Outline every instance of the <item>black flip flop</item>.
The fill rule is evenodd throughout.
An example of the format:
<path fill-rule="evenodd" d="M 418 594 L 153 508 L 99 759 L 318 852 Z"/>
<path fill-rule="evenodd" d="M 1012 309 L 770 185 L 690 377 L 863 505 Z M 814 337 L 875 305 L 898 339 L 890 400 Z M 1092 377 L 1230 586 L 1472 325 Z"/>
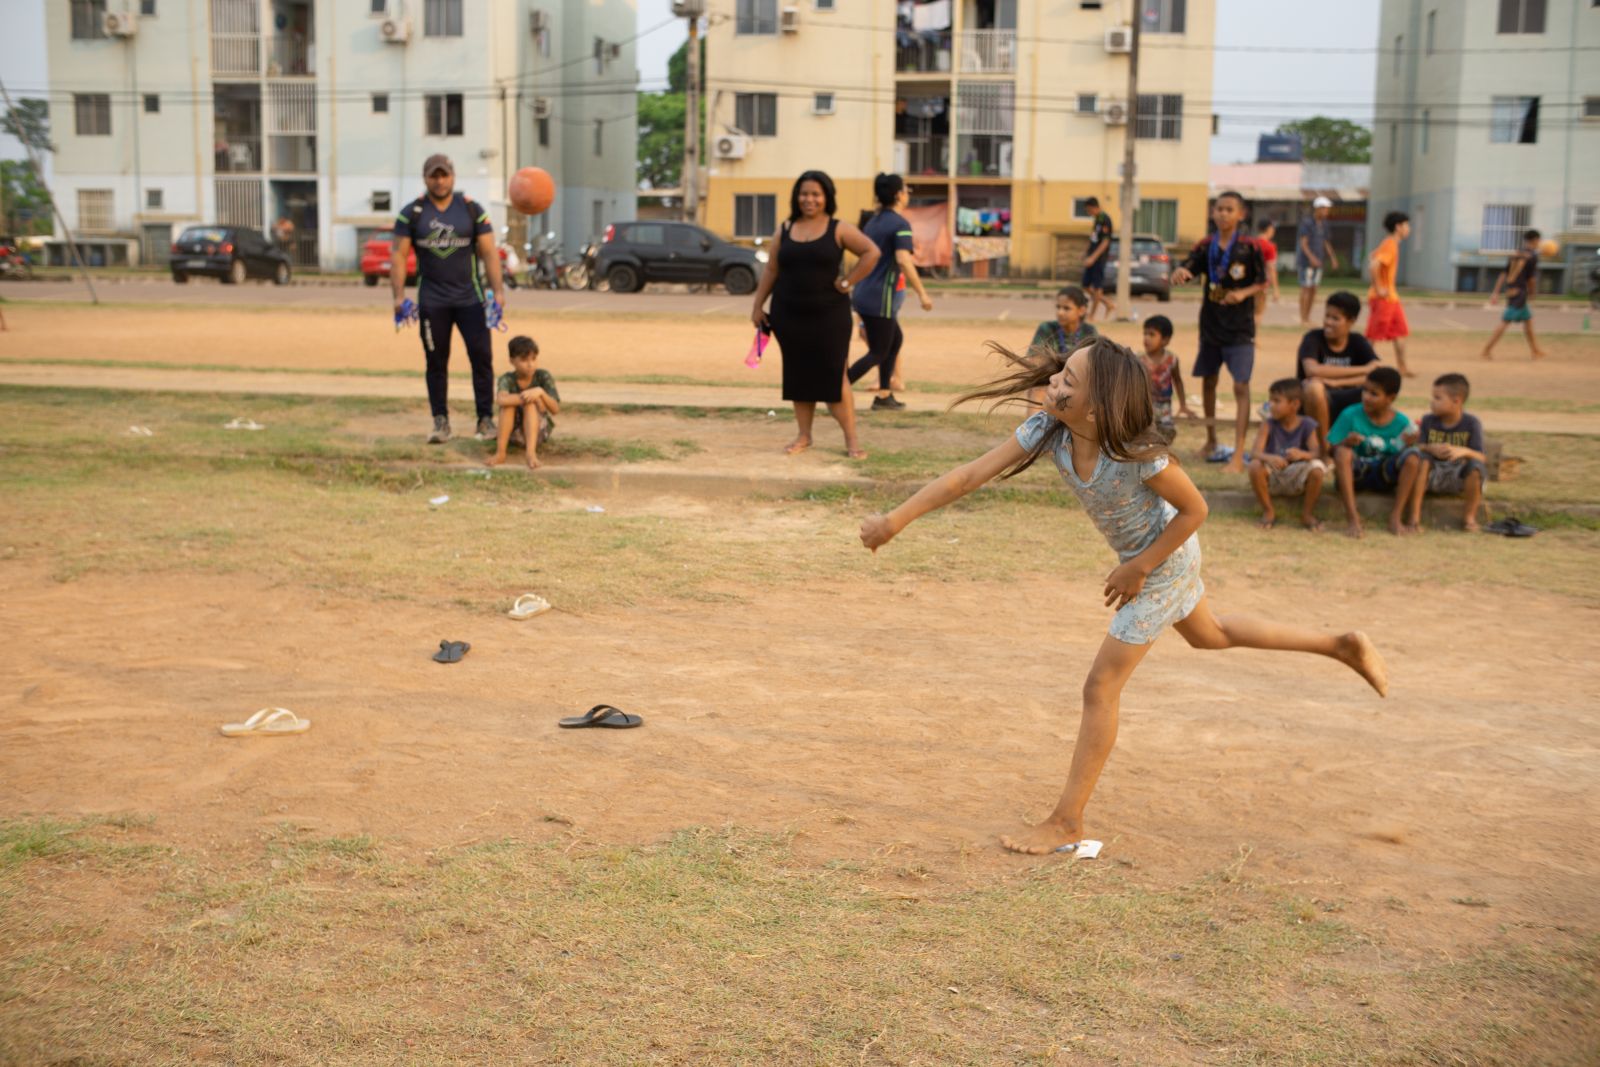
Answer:
<path fill-rule="evenodd" d="M 613 706 L 605 704 L 595 706 L 582 716 L 559 719 L 558 726 L 565 728 L 587 728 L 591 727 L 621 729 L 637 727 L 641 725 L 643 720 L 640 716 L 628 714 Z"/>
<path fill-rule="evenodd" d="M 1531 537 L 1538 532 L 1537 528 L 1524 523 L 1513 517 L 1508 517 L 1489 524 L 1482 528 L 1486 531 L 1508 537 L 1521 538 Z"/>
<path fill-rule="evenodd" d="M 438 652 L 434 654 L 433 659 L 437 662 L 446 664 L 459 662 L 471 647 L 468 642 L 441 640 Z"/>

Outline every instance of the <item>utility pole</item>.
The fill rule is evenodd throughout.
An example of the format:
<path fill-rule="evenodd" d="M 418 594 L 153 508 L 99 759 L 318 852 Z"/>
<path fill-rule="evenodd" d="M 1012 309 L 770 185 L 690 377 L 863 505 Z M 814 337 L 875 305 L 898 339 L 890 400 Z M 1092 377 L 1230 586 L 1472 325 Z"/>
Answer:
<path fill-rule="evenodd" d="M 1129 122 L 1126 127 L 1119 209 L 1120 213 L 1118 271 L 1115 299 L 1120 312 L 1118 321 L 1133 321 L 1137 318 L 1131 305 L 1131 288 L 1134 209 L 1137 195 L 1135 153 L 1138 124 L 1138 69 L 1142 16 L 1141 0 L 1130 0 L 1132 11 L 1127 100 Z"/>
<path fill-rule="evenodd" d="M 60 226 L 66 237 L 70 258 L 77 266 L 83 277 L 89 292 L 91 303 L 98 305 L 98 299 L 90 275 L 79 254 L 72 231 L 67 225 L 54 196 L 45 180 L 42 163 L 34 146 L 27 137 L 20 137 L 41 186 L 44 190 Z M 16 114 L 12 99 L 2 80 L 0 82 L 0 94 L 9 113 Z"/>
<path fill-rule="evenodd" d="M 681 185 L 684 191 L 683 220 L 690 223 L 697 222 L 699 192 L 698 188 L 700 135 L 700 82 L 699 21 L 705 10 L 705 0 L 674 0 L 673 7 L 674 14 L 688 19 L 688 37 L 686 57 L 686 77 L 685 98 L 686 106 L 684 162 Z"/>

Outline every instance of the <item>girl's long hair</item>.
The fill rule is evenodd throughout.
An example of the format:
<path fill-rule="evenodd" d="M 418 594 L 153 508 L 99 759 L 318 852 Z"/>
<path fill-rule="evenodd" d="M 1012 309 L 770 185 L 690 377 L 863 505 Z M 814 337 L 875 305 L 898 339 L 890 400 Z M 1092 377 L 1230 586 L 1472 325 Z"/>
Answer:
<path fill-rule="evenodd" d="M 1149 462 L 1164 454 L 1176 458 L 1157 431 L 1148 375 L 1139 357 L 1129 349 L 1101 335 L 1079 347 L 1088 347 L 1088 403 L 1095 416 L 1100 450 L 1112 460 L 1123 462 Z M 1028 395 L 1035 389 L 1042 389 L 1065 365 L 1068 356 L 1047 345 L 1035 345 L 1020 355 L 995 342 L 987 346 L 1007 363 L 1010 369 L 988 385 L 959 396 L 950 407 L 973 401 L 989 401 L 988 411 L 1005 405 L 1042 406 Z M 1058 419 L 1024 458 L 1002 473 L 1001 478 L 1013 478 L 1059 445 L 1067 429 Z"/>

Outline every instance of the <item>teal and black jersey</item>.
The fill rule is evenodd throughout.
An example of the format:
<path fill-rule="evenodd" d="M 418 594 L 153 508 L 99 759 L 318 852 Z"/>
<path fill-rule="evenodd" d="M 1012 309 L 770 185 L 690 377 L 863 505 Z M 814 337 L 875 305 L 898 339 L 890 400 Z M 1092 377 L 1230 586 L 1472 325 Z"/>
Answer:
<path fill-rule="evenodd" d="M 398 215 L 394 229 L 395 237 L 409 237 L 415 250 L 419 280 L 418 301 L 420 306 L 464 306 L 481 304 L 484 298 L 484 287 L 474 246 L 479 235 L 493 233 L 489 218 L 482 208 L 463 194 L 456 193 L 442 211 L 427 196 L 421 197 L 404 207 Z"/>
<path fill-rule="evenodd" d="M 865 316 L 891 318 L 897 315 L 904 298 L 904 274 L 896 260 L 897 250 L 913 251 L 913 238 L 911 226 L 905 218 L 893 210 L 881 210 L 862 227 L 864 235 L 879 248 L 880 257 L 872 272 L 855 287 L 852 304 L 855 311 Z"/>

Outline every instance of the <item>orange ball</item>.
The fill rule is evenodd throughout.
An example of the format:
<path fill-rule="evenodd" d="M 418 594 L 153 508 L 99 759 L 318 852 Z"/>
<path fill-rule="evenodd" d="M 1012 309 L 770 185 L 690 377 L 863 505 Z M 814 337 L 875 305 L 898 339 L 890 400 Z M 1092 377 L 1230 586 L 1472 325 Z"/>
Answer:
<path fill-rule="evenodd" d="M 1540 253 L 1543 258 L 1553 258 L 1559 253 L 1559 243 L 1552 239 L 1544 239 L 1540 246 Z"/>
<path fill-rule="evenodd" d="M 529 166 L 516 171 L 509 184 L 508 199 L 512 206 L 521 213 L 528 215 L 537 215 L 546 212 L 553 203 L 556 193 L 555 184 L 550 174 L 541 168 Z"/>

